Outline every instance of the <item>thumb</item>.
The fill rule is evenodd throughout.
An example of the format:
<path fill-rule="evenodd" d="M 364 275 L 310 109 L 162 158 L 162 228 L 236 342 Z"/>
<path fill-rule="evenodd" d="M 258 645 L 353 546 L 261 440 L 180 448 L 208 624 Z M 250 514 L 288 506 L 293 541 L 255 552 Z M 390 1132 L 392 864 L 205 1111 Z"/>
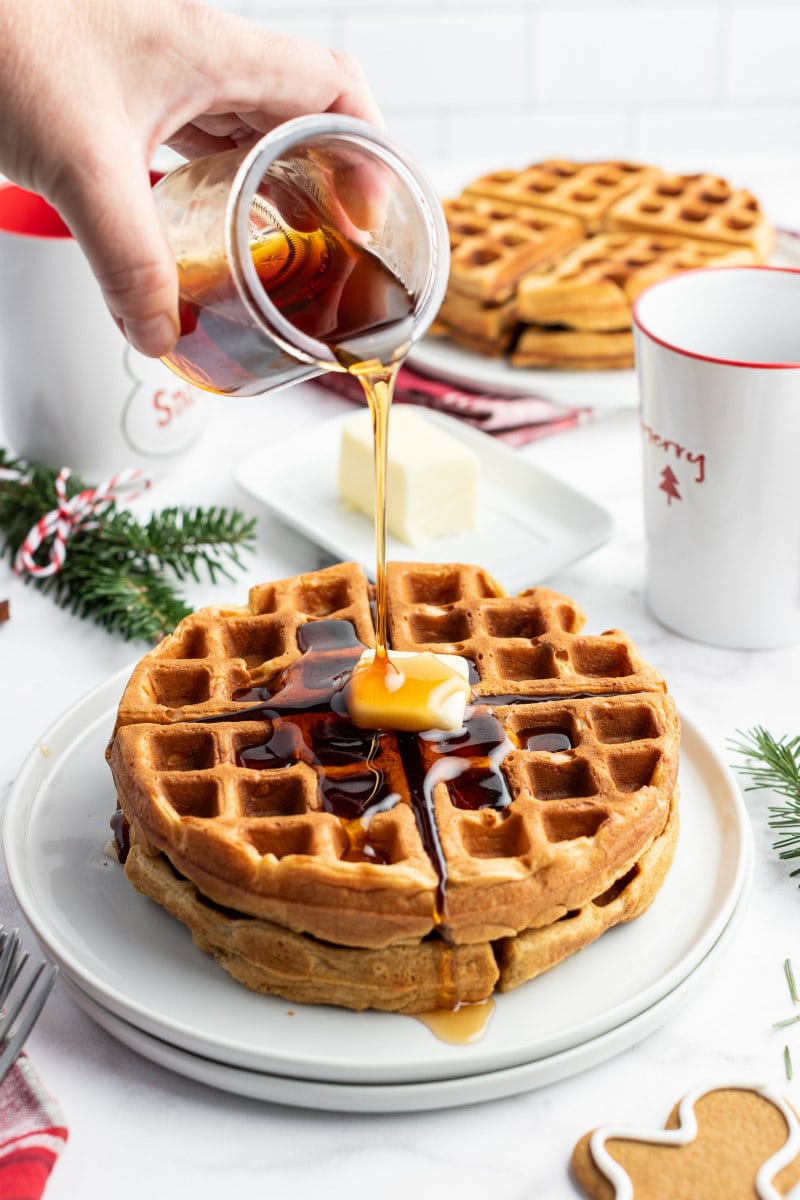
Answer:
<path fill-rule="evenodd" d="M 172 349 L 179 334 L 177 271 L 173 255 L 158 218 L 151 192 L 149 174 L 141 162 L 125 166 L 124 162 L 112 157 L 90 171 L 77 165 L 51 198 L 80 244 L 101 287 L 109 310 L 133 346 L 145 355 L 158 357 Z"/>

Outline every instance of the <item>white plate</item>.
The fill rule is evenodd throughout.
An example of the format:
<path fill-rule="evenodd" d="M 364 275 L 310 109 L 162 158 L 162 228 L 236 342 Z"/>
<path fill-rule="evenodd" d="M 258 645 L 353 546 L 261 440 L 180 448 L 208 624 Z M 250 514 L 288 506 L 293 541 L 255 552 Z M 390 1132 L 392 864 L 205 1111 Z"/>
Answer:
<path fill-rule="evenodd" d="M 609 538 L 613 527 L 609 512 L 581 493 L 528 462 L 515 451 L 452 417 L 429 411 L 419 416 L 440 426 L 476 452 L 480 465 L 478 528 L 455 536 L 441 537 L 415 547 L 388 536 L 386 557 L 394 561 L 479 562 L 512 593 L 542 581 L 566 564 L 590 552 Z M 346 509 L 339 496 L 337 478 L 342 424 L 350 414 L 344 414 L 286 441 L 277 442 L 251 455 L 235 471 L 239 484 L 290 525 L 343 561 L 358 561 L 373 578 L 376 558 L 374 524 L 366 515 Z"/>
<path fill-rule="evenodd" d="M 638 390 L 634 370 L 574 371 L 512 367 L 506 359 L 488 357 L 458 346 L 443 337 L 425 337 L 415 345 L 409 356 L 409 365 L 422 373 L 470 390 L 481 388 L 495 395 L 538 395 L 566 408 L 589 407 L 598 411 L 609 411 L 619 408 L 634 408 L 638 403 Z"/>
<path fill-rule="evenodd" d="M 613 1029 L 572 1048 L 517 1066 L 451 1079 L 404 1083 L 371 1084 L 341 1083 L 302 1079 L 244 1069 L 194 1054 L 144 1032 L 97 1003 L 65 975 L 60 979 L 67 992 L 93 1020 L 118 1040 L 147 1059 L 188 1078 L 234 1094 L 296 1107 L 355 1113 L 384 1113 L 438 1110 L 511 1096 L 562 1080 L 605 1061 L 633 1045 L 662 1026 L 680 1008 L 728 944 L 745 904 L 742 896 L 718 940 L 688 978 L 652 1006 Z"/>
<path fill-rule="evenodd" d="M 691 723 L 685 720 L 681 773 L 681 832 L 674 866 L 650 910 L 635 922 L 608 931 L 599 941 L 534 981 L 497 999 L 495 1013 L 482 1041 L 467 1046 L 446 1045 L 415 1019 L 377 1012 L 358 1014 L 330 1007 L 294 1005 L 247 991 L 194 946 L 187 929 L 152 902 L 132 890 L 118 864 L 104 853 L 116 797 L 103 752 L 126 676 L 123 671 L 62 716 L 29 757 L 10 794 L 5 817 L 4 842 L 10 882 L 33 931 L 67 976 L 102 1006 L 139 1029 L 191 1053 L 250 1070 L 335 1083 L 401 1084 L 470 1076 L 532 1062 L 578 1046 L 617 1027 L 653 1006 L 687 979 L 713 947 L 730 918 L 744 884 L 749 852 L 749 827 L 737 787 L 728 769 Z"/>

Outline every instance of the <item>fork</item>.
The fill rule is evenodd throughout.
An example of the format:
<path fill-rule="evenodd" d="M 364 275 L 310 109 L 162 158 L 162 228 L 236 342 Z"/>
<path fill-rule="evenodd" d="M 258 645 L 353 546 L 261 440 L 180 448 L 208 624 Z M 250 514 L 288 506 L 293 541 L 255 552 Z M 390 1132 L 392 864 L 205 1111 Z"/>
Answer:
<path fill-rule="evenodd" d="M 19 930 L 7 932 L 0 925 L 0 1086 L 15 1062 L 26 1040 L 42 1011 L 54 984 L 59 969 L 43 960 L 26 983 L 21 977 L 30 955 L 22 951 Z"/>

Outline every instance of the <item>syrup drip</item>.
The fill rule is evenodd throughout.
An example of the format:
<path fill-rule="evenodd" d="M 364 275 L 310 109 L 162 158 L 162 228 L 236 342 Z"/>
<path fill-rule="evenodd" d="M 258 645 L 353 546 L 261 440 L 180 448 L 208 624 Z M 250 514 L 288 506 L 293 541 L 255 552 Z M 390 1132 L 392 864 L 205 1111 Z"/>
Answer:
<path fill-rule="evenodd" d="M 389 415 L 397 375 L 400 365 L 398 361 L 389 370 L 372 368 L 367 364 L 350 368 L 362 384 L 371 413 L 374 443 L 376 580 L 375 659 L 371 669 L 385 687 L 385 677 L 379 674 L 387 658 L 388 630 L 388 609 L 386 579 L 386 488 Z"/>
<path fill-rule="evenodd" d="M 398 713 L 408 711 L 408 702 L 395 694 L 400 675 L 391 664 L 388 654 L 388 606 L 386 572 L 386 498 L 389 419 L 395 384 L 402 357 L 396 358 L 389 366 L 377 361 L 352 363 L 340 354 L 340 360 L 362 385 L 371 415 L 373 434 L 375 494 L 374 518 L 375 540 L 375 653 L 372 662 L 355 676 L 350 684 L 354 703 L 369 705 L 368 711 L 373 710 L 377 698 L 379 710 Z M 417 682 L 418 699 L 413 704 L 415 715 L 427 714 L 428 698 L 439 684 L 444 683 L 453 673 L 451 668 L 439 663 L 437 677 Z M 406 669 L 413 672 L 413 667 L 407 662 Z"/>
<path fill-rule="evenodd" d="M 204 721 L 263 720 L 267 726 L 264 743 L 239 750 L 236 762 L 249 769 L 268 770 L 303 762 L 316 770 L 321 808 L 339 817 L 349 841 L 345 858 L 385 863 L 386 857 L 368 838 L 371 818 L 399 802 L 380 764 L 386 739 L 394 739 L 399 751 L 420 836 L 438 877 L 434 914 L 443 939 L 447 941 L 447 866 L 434 811 L 433 793 L 437 783 L 444 782 L 455 807 L 473 811 L 489 807 L 501 813 L 512 800 L 500 765 L 515 743 L 488 709 L 494 704 L 523 702 L 525 697 L 494 697 L 467 711 L 463 729 L 453 734 L 367 731 L 356 727 L 347 715 L 342 688 L 364 649 L 349 622 L 326 620 L 306 624 L 297 633 L 301 657 L 269 684 L 235 692 L 233 701 L 251 703 L 249 708 L 210 717 Z M 283 296 L 280 273 L 263 281 L 271 297 L 289 319 L 328 344 L 342 368 L 360 380 L 371 412 L 374 438 L 375 502 L 375 650 L 373 662 L 362 673 L 358 684 L 389 699 L 394 686 L 388 656 L 388 611 L 386 577 L 386 470 L 389 415 L 397 373 L 411 342 L 414 301 L 398 280 L 379 271 L 369 257 L 350 247 L 335 275 L 342 287 L 321 289 L 318 297 L 303 293 L 301 302 L 292 271 L 287 276 L 291 285 Z M 446 1012 L 426 1015 L 425 1022 L 444 1040 L 471 1041 L 485 1029 L 494 1002 L 453 1008 L 458 995 L 457 947 L 444 947 L 441 990 Z M 355 320 L 343 300 L 352 296 L 368 298 L 363 321 Z M 476 663 L 470 663 L 469 682 L 480 682 Z"/>
<path fill-rule="evenodd" d="M 119 864 L 124 865 L 130 851 L 130 827 L 127 819 L 118 805 L 110 820 L 110 826 L 112 831 L 114 848 Z"/>
<path fill-rule="evenodd" d="M 440 1040 L 452 1044 L 464 1045 L 476 1042 L 484 1035 L 495 1009 L 495 1001 L 491 997 L 483 1001 L 475 1003 L 466 1003 L 450 1009 L 443 1008 L 426 1013 L 416 1015 L 416 1019 L 431 1030 Z"/>

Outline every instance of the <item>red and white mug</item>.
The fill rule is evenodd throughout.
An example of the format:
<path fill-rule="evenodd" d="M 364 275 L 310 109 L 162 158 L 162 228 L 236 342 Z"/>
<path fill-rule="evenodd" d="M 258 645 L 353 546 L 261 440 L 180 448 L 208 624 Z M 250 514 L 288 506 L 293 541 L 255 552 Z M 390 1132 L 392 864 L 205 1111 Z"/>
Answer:
<path fill-rule="evenodd" d="M 673 631 L 706 643 L 751 650 L 800 643 L 800 270 L 747 266 L 684 272 L 650 287 L 634 305 L 635 356 L 641 403 L 644 504 L 647 550 L 645 587 L 647 603 L 654 615 Z"/>
<path fill-rule="evenodd" d="M 128 344 L 109 313 L 84 254 L 59 216 L 40 196 L 10 184 L 0 186 L 0 406 L 4 443 L 19 457 L 56 468 L 68 466 L 92 481 L 133 466 L 156 475 L 196 443 L 206 426 L 208 398 L 203 392 L 181 381 L 159 361 L 141 355 Z"/>

